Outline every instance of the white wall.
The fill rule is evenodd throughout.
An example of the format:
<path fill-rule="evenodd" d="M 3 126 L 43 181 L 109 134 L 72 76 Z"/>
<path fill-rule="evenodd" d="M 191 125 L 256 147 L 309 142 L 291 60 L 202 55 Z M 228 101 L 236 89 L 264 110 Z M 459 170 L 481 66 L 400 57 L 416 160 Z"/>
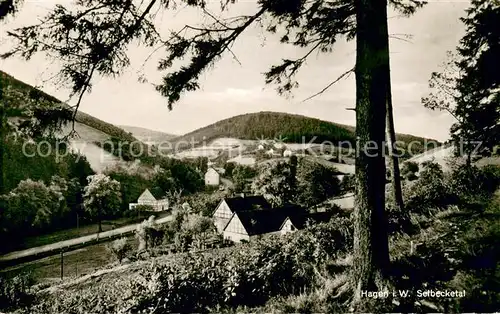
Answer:
<path fill-rule="evenodd" d="M 229 208 L 225 201 L 222 201 L 216 209 L 213 214 L 214 222 L 219 233 L 222 233 L 224 228 L 232 216 L 232 213 Z"/>
<path fill-rule="evenodd" d="M 249 241 L 250 238 L 241 222 L 238 217 L 237 214 L 235 214 L 225 229 L 223 233 L 223 237 L 226 239 L 229 239 L 234 242 L 240 242 L 241 240 L 245 240 Z"/>
<path fill-rule="evenodd" d="M 249 241 L 250 239 L 249 235 L 246 235 L 238 233 L 225 231 L 224 230 L 223 235 L 224 239 L 226 239 L 230 240 L 234 242 L 241 242 L 241 240 L 244 240 Z"/>
<path fill-rule="evenodd" d="M 220 183 L 220 176 L 217 172 L 213 170 L 211 172 L 209 169 L 205 175 L 205 185 L 219 185 Z"/>
<path fill-rule="evenodd" d="M 295 228 L 291 222 L 290 219 L 287 218 L 287 219 L 283 225 L 281 230 L 280 231 L 281 234 L 285 234 L 286 233 L 295 231 Z"/>

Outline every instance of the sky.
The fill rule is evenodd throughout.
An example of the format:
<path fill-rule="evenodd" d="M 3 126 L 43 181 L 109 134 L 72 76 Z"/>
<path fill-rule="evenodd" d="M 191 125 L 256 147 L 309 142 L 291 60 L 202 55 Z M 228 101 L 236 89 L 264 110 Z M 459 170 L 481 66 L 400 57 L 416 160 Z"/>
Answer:
<path fill-rule="evenodd" d="M 159 95 L 150 84 L 138 83 L 139 72 L 143 72 L 150 82 L 160 83 L 161 73 L 156 70 L 156 60 L 161 57 L 161 50 L 144 65 L 144 61 L 151 52 L 135 45 L 128 49 L 132 64 L 122 76 L 116 79 L 94 78 L 92 91 L 83 98 L 81 110 L 109 123 L 143 127 L 175 134 L 183 134 L 226 118 L 250 112 L 271 111 L 294 113 L 344 124 L 355 125 L 355 113 L 345 109 L 355 106 L 355 80 L 354 75 L 340 81 L 321 95 L 304 103 L 305 99 L 321 90 L 340 75 L 354 66 L 355 58 L 355 42 L 338 42 L 331 53 L 314 55 L 309 59 L 297 77 L 300 85 L 291 98 L 279 96 L 275 90 L 275 86 L 265 84 L 263 73 L 283 58 L 300 57 L 304 51 L 294 47 L 280 44 L 275 37 L 265 33 L 256 26 L 242 35 L 232 48 L 238 62 L 229 53 L 210 70 L 203 74 L 201 81 L 201 90 L 185 94 L 170 112 L 165 98 Z M 431 0 L 428 5 L 409 18 L 399 16 L 396 12 L 389 10 L 389 23 L 392 85 L 395 127 L 397 132 L 423 136 L 440 140 L 447 140 L 453 119 L 448 113 L 430 111 L 422 106 L 421 97 L 429 93 L 428 80 L 433 71 L 439 71 L 440 66 L 446 59 L 446 51 L 455 49 L 464 32 L 464 26 L 459 20 L 468 5 L 468 1 L 451 1 Z M 28 61 L 14 58 L 0 61 L 0 69 L 27 83 L 34 85 L 62 100 L 68 100 L 68 90 L 61 89 L 47 81 L 58 68 L 57 64 L 40 55 Z M 5 37 L 6 30 L 32 23 L 45 14 L 56 3 L 71 6 L 71 0 L 25 0 L 22 10 L 0 29 L 0 52 L 8 50 L 9 44 Z M 199 11 L 183 9 L 178 12 L 165 12 L 156 17 L 161 31 L 177 30 L 186 24 L 195 25 L 200 19 Z M 230 11 L 231 15 L 250 13 L 256 10 L 256 1 L 240 1 Z"/>

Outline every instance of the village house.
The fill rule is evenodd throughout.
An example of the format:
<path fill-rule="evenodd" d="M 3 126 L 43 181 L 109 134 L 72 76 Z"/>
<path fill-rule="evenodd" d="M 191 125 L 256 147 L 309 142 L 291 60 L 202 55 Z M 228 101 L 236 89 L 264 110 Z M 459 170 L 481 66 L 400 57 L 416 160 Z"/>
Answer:
<path fill-rule="evenodd" d="M 287 207 L 263 209 L 261 210 L 235 211 L 223 231 L 223 238 L 234 242 L 249 241 L 253 238 L 275 234 L 284 234 L 305 228 L 309 222 L 313 224 L 329 221 L 334 214 L 331 212 L 309 213 L 303 208 L 295 206 L 289 206 Z"/>
<path fill-rule="evenodd" d="M 147 205 L 152 207 L 154 211 L 158 212 L 168 210 L 169 208 L 169 203 L 168 199 L 156 199 L 148 189 L 146 189 L 139 197 L 137 201 L 137 203 L 130 203 L 129 205 L 129 209 L 132 210 L 136 208 L 137 206 L 142 205 Z"/>
<path fill-rule="evenodd" d="M 205 185 L 214 186 L 218 186 L 220 183 L 220 175 L 214 168 L 210 167 L 207 171 L 204 176 L 205 181 Z"/>
<path fill-rule="evenodd" d="M 240 211 L 257 210 L 255 209 L 271 208 L 271 206 L 266 200 L 263 196 L 249 196 L 241 195 L 240 197 L 224 198 L 218 205 L 215 210 L 213 214 L 214 222 L 216 226 L 219 233 L 222 233 L 227 224 L 235 212 Z"/>

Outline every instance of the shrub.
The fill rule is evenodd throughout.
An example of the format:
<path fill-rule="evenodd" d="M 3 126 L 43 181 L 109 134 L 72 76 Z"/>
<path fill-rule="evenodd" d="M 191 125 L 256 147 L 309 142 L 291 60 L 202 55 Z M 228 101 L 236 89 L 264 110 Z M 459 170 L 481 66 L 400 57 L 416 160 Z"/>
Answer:
<path fill-rule="evenodd" d="M 405 179 L 410 180 L 415 180 L 416 178 L 416 172 L 417 174 L 419 170 L 419 166 L 418 163 L 409 161 L 403 163 L 401 170 L 401 174 Z"/>
<path fill-rule="evenodd" d="M 154 247 L 160 244 L 163 240 L 164 235 L 164 231 L 159 228 L 156 224 L 153 215 L 148 220 L 144 220 L 140 225 L 138 225 L 135 233 L 136 237 L 139 241 L 138 251 L 146 250 Z"/>
<path fill-rule="evenodd" d="M 420 177 L 415 181 L 409 184 L 405 185 L 403 192 L 407 205 L 408 210 L 415 213 L 420 213 L 428 211 L 433 208 L 443 208 L 451 204 L 455 204 L 457 201 L 457 197 L 452 192 L 445 179 L 444 173 L 439 164 L 432 162 L 423 164 L 424 168 L 421 172 Z"/>
<path fill-rule="evenodd" d="M 448 179 L 451 190 L 457 195 L 458 195 L 465 199 L 476 199 L 482 197 L 488 198 L 490 196 L 496 191 L 500 183 L 500 167 L 491 165 L 480 168 L 475 166 L 459 165 L 452 173 Z"/>
<path fill-rule="evenodd" d="M 111 244 L 107 245 L 107 249 L 115 256 L 120 263 L 121 263 L 127 254 L 132 248 L 130 244 L 128 243 L 126 238 L 121 238 L 112 242 Z"/>
<path fill-rule="evenodd" d="M 262 304 L 274 296 L 285 296 L 316 284 L 319 274 L 324 268 L 327 260 L 350 249 L 352 238 L 351 224 L 348 218 L 338 218 L 328 224 L 322 224 L 281 236 L 270 236 L 245 244 L 244 249 L 240 246 L 211 251 L 204 253 L 171 255 L 164 259 L 141 265 L 123 276 L 104 277 L 93 285 L 84 285 L 77 288 L 78 293 L 71 289 L 51 295 L 51 300 L 44 298 L 43 303 L 29 309 L 31 313 L 100 313 L 104 312 L 125 313 L 154 312 L 156 309 L 163 313 L 176 312 L 208 312 L 219 307 L 230 307 L 235 308 L 240 305 L 254 306 Z"/>
<path fill-rule="evenodd" d="M 128 216 L 131 217 L 143 214 L 146 214 L 154 212 L 154 208 L 150 205 L 147 205 L 141 204 L 136 206 L 131 210 L 127 211 Z"/>
<path fill-rule="evenodd" d="M 355 176 L 353 175 L 348 174 L 343 177 L 340 184 L 342 192 L 346 193 L 350 192 L 354 192 L 355 186 Z"/>
<path fill-rule="evenodd" d="M 29 289 L 33 285 L 34 281 L 31 274 L 22 274 L 16 276 L 12 278 L 6 278 L 0 275 L 0 309 L 6 309 L 19 306 L 29 301 L 30 297 Z"/>

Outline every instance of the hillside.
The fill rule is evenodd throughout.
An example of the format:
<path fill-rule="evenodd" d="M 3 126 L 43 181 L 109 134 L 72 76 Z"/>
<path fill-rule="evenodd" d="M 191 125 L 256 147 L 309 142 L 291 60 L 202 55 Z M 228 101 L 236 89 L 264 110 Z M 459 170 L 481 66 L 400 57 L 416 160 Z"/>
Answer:
<path fill-rule="evenodd" d="M 119 127 L 127 132 L 131 132 L 134 137 L 143 142 L 149 144 L 156 144 L 172 140 L 174 138 L 179 136 L 177 135 L 171 134 L 159 131 L 151 130 L 151 129 L 133 126 L 119 125 Z"/>
<path fill-rule="evenodd" d="M 138 140 L 126 131 L 114 125 L 101 120 L 92 116 L 81 111 L 78 111 L 76 117 L 76 121 L 81 124 L 85 125 L 89 127 L 105 134 L 109 136 L 116 137 L 125 140 L 129 141 L 133 141 Z M 12 86 L 16 89 L 20 90 L 27 94 L 33 91 L 35 91 L 44 98 L 55 103 L 63 103 L 60 100 L 30 85 L 25 83 L 2 71 L 0 71 L 0 75 L 8 84 Z M 79 134 L 81 140 L 86 140 L 85 137 L 88 133 L 84 131 L 82 134 Z"/>
<path fill-rule="evenodd" d="M 332 142 L 334 145 L 340 142 L 349 142 L 354 148 L 355 134 L 355 127 L 331 122 L 300 115 L 276 112 L 267 112 L 249 113 L 228 118 L 186 134 L 175 139 L 175 143 L 187 143 L 184 145 L 175 146 L 180 148 L 187 147 L 188 143 L 196 142 L 201 146 L 214 140 L 220 138 L 228 137 L 249 140 L 270 139 L 278 139 L 286 143 L 312 143 Z M 397 134 L 397 140 L 404 142 L 406 147 L 411 142 L 418 142 L 411 147 L 418 153 L 424 151 L 424 140 L 437 142 L 438 141 L 406 134 Z"/>
<path fill-rule="evenodd" d="M 82 154 L 86 156 L 94 171 L 101 171 L 105 166 L 114 163 L 120 160 L 112 156 L 93 143 L 98 142 L 102 142 L 112 137 L 131 142 L 138 140 L 128 132 L 114 125 L 96 118 L 84 112 L 78 111 L 76 117 L 75 130 L 78 136 L 70 142 L 71 146 L 78 149 Z M 54 103 L 62 103 L 58 99 L 34 87 L 19 80 L 4 72 L 0 71 L 0 75 L 4 82 L 28 97 L 31 93 L 35 92 L 43 98 Z M 72 128 L 71 124 L 64 126 L 61 135 L 68 135 Z"/>

